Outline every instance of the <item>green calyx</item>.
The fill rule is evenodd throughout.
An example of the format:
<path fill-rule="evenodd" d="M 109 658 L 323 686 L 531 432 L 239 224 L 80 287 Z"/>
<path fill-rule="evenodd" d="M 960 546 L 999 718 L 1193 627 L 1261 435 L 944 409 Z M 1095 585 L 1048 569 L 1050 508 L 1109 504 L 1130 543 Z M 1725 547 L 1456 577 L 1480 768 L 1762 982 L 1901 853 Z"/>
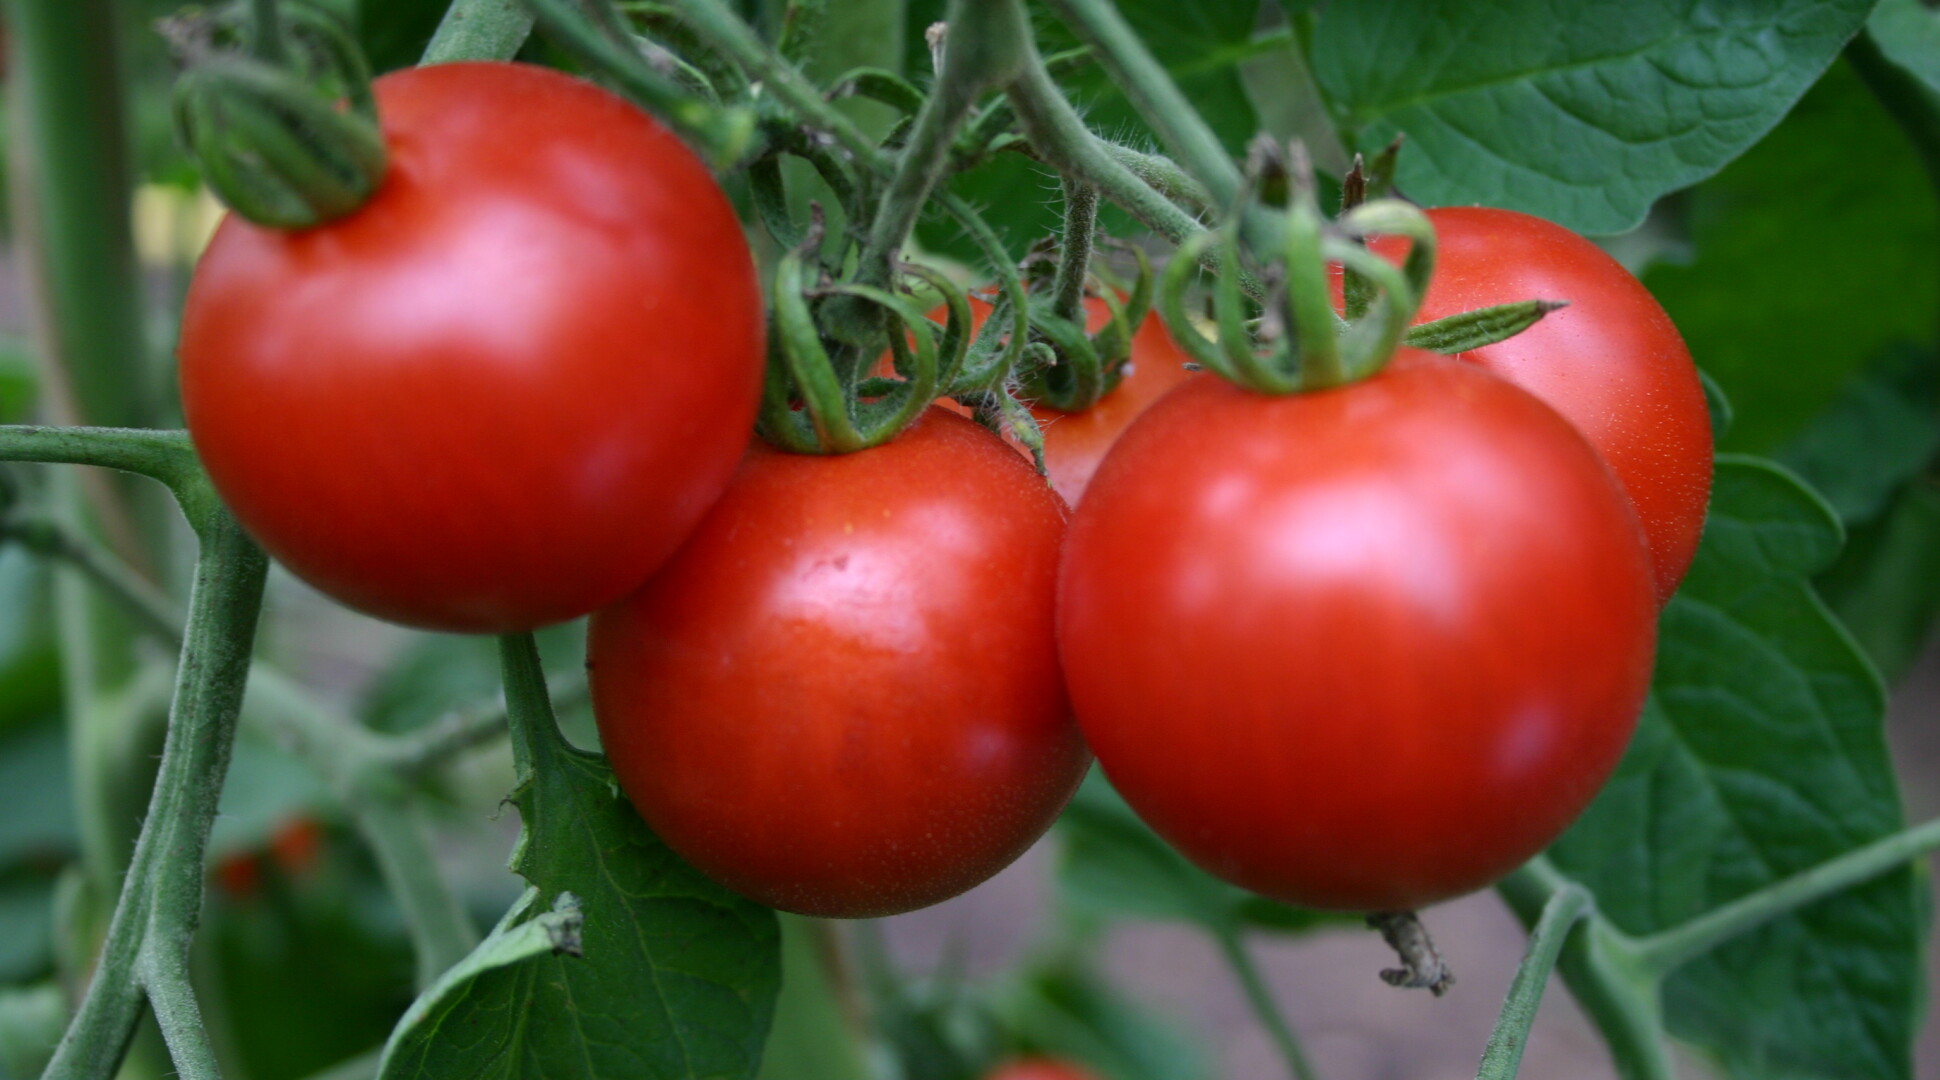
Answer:
<path fill-rule="evenodd" d="M 1257 146 L 1240 206 L 1246 207 L 1257 191 L 1285 200 L 1281 207 L 1252 205 L 1252 213 L 1233 213 L 1224 223 L 1183 243 L 1164 272 L 1159 291 L 1159 307 L 1176 340 L 1195 360 L 1233 382 L 1261 393 L 1278 394 L 1329 388 L 1373 375 L 1399 347 L 1432 271 L 1436 239 L 1425 213 L 1393 197 L 1361 202 L 1330 222 L 1319 211 L 1307 161 L 1297 144 L 1289 148 Z M 1187 314 L 1187 294 L 1202 261 L 1215 267 L 1210 304 L 1217 333 L 1212 339 L 1200 332 Z M 1406 236 L 1413 243 L 1400 268 L 1366 250 L 1365 239 L 1377 234 Z M 1339 265 L 1349 284 L 1359 279 L 1362 302 L 1337 315 L 1330 294 L 1330 263 Z M 1248 271 L 1268 283 L 1265 298 L 1257 303 L 1243 294 L 1239 282 Z"/>
<path fill-rule="evenodd" d="M 949 316 L 940 336 L 916 299 L 907 293 L 851 282 L 825 282 L 811 255 L 823 237 L 818 219 L 803 245 L 786 254 L 777 266 L 769 364 L 757 428 L 764 439 L 785 450 L 808 454 L 850 453 L 887 443 L 917 418 L 944 387 L 955 385 L 969 351 L 971 315 L 966 296 L 941 275 L 924 267 L 909 265 L 902 268 L 944 295 Z M 867 363 L 846 374 L 839 372 L 818 326 L 816 304 L 839 298 L 848 298 L 881 308 L 895 328 L 886 341 L 896 377 L 875 376 Z"/>
<path fill-rule="evenodd" d="M 256 224 L 285 229 L 304 229 L 348 215 L 363 205 L 377 189 L 386 169 L 386 153 L 376 119 L 368 69 L 350 36 L 327 15 L 301 4 L 286 5 L 281 48 L 210 51 L 206 39 L 229 29 L 220 23 L 175 30 L 183 50 L 197 55 L 175 83 L 174 104 L 178 130 L 212 190 L 230 209 Z"/>

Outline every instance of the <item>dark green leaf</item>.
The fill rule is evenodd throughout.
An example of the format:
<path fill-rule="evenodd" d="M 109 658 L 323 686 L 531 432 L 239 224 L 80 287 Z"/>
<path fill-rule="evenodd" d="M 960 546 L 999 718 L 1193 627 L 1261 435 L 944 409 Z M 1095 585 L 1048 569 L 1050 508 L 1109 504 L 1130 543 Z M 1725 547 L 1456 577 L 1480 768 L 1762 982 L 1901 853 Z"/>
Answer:
<path fill-rule="evenodd" d="M 443 1072 L 441 1056 L 452 1053 L 443 1030 L 447 1025 L 478 1034 L 494 1020 L 503 1040 L 493 1040 L 481 1058 L 475 1045 L 460 1051 L 473 1061 L 477 1076 L 519 1075 L 517 1061 L 522 1055 L 521 1016 L 480 1017 L 481 1004 L 473 1000 L 480 983 L 505 974 L 523 983 L 530 974 L 521 966 L 541 957 L 578 956 L 584 920 L 575 896 L 561 892 L 550 911 L 538 909 L 539 889 L 531 888 L 516 902 L 503 921 L 464 959 L 442 975 L 405 1013 L 385 1051 L 380 1075 L 425 1075 Z M 487 1003 L 488 1014 L 500 1011 Z M 599 1075 L 589 1068 L 585 1075 Z"/>
<path fill-rule="evenodd" d="M 1241 926 L 1287 931 L 1303 931 L 1343 920 L 1340 916 L 1300 909 L 1266 900 L 1210 876 L 1187 861 L 1142 823 L 1111 787 L 1100 769 L 1091 772 L 1058 823 L 1062 857 L 1058 878 L 1064 898 L 1082 911 L 1109 916 L 1195 923 L 1222 932 Z"/>
<path fill-rule="evenodd" d="M 1839 63 L 1772 135 L 1711 181 L 1691 192 L 1687 210 L 1696 257 L 1689 265 L 1656 265 L 1643 278 L 1678 325 L 1698 363 L 1718 380 L 1736 409 L 1734 425 L 1722 446 L 1768 453 L 1815 415 L 1861 363 L 1898 339 L 1929 340 L 1940 298 L 1940 229 L 1927 176 L 1895 126 L 1844 63 Z"/>
<path fill-rule="evenodd" d="M 1940 446 L 1940 360 L 1927 350 L 1901 345 L 1875 358 L 1847 383 L 1841 394 L 1780 450 L 1775 459 L 1795 472 L 1829 502 L 1848 527 L 1875 518 L 1907 481 L 1922 471 Z"/>
<path fill-rule="evenodd" d="M 1551 850 L 1560 868 L 1595 890 L 1599 908 L 1627 932 L 1642 934 L 1671 925 L 1900 828 L 1902 815 L 1883 732 L 1884 695 L 1875 672 L 1812 593 L 1807 580 L 1839 551 L 1840 529 L 1830 510 L 1791 475 L 1757 458 L 1720 458 L 1710 521 L 1691 573 L 1662 616 L 1656 681 L 1636 738 L 1618 773 L 1582 820 Z M 1665 982 L 1665 1015 L 1672 1032 L 1717 1056 L 1734 1078 L 1823 1077 L 1906 1080 L 1921 988 L 1922 909 L 1911 872 L 1900 871 L 1807 908 L 1687 965 Z"/>
<path fill-rule="evenodd" d="M 1940 92 L 1940 14 L 1921 0 L 1881 0 L 1868 20 L 1868 31 L 1886 57 L 1906 70 L 1936 92 Z"/>
<path fill-rule="evenodd" d="M 1913 664 L 1932 635 L 1936 615 L 1940 615 L 1940 486 L 1924 477 L 1904 487 L 1880 518 L 1854 529 L 1847 549 L 1837 564 L 1817 579 L 1819 591 L 1889 682 L 1896 682 Z"/>
<path fill-rule="evenodd" d="M 1433 204 L 1479 203 L 1525 210 L 1592 234 L 1619 233 L 1638 225 L 1656 198 L 1707 177 L 1766 134 L 1822 72 L 1865 19 L 1871 0 L 1781 0 L 1758 4 L 1719 0 L 1633 0 L 1627 3 L 1556 5 L 1548 0 L 1424 0 L 1410 4 L 1336 3 L 1324 8 L 1312 48 L 1316 77 L 1332 102 L 1350 148 L 1371 154 L 1404 132 L 1410 142 L 1400 161 L 1399 184 L 1408 195 Z"/>
<path fill-rule="evenodd" d="M 714 885 L 682 861 L 654 836 L 620 795 L 606 762 L 547 736 L 551 747 L 512 796 L 526 825 L 513 866 L 536 889 L 537 903 L 521 903 L 501 929 L 512 934 L 567 891 L 578 897 L 584 917 L 583 956 L 541 957 L 507 967 L 480 967 L 457 986 L 433 990 L 439 1008 L 422 1010 L 395 1033 L 381 1076 L 386 1080 L 439 1077 L 652 1080 L 754 1077 L 779 987 L 779 934 L 773 913 Z M 502 933 L 480 948 L 496 949 Z"/>
<path fill-rule="evenodd" d="M 330 801 L 314 767 L 290 750 L 268 738 L 261 725 L 244 725 L 239 731 L 209 845 L 212 857 L 262 850 L 278 827 L 300 817 L 310 816 Z"/>

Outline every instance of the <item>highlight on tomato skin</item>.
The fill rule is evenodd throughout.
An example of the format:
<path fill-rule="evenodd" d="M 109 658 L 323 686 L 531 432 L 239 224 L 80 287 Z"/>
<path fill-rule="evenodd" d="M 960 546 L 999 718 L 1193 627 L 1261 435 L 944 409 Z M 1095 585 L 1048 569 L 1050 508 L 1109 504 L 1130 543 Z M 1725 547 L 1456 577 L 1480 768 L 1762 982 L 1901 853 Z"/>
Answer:
<path fill-rule="evenodd" d="M 1515 337 L 1461 355 L 1537 395 L 1578 427 L 1607 462 L 1636 509 L 1649 542 L 1660 601 L 1669 599 L 1688 569 L 1704 526 L 1712 477 L 1714 448 L 1708 407 L 1695 364 L 1675 325 L 1643 284 L 1594 243 L 1564 227 L 1522 212 L 1484 207 L 1444 207 L 1427 210 L 1438 237 L 1436 265 L 1416 320 L 1421 323 L 1484 307 L 1530 299 L 1564 300 L 1569 304 Z M 1381 236 L 1369 248 L 1398 264 L 1408 249 L 1405 239 Z"/>
<path fill-rule="evenodd" d="M 232 215 L 221 225 L 194 271 L 181 326 L 180 379 L 189 432 L 218 492 L 247 531 L 294 574 L 346 605 L 401 624 L 455 632 L 512 633 L 581 616 L 635 589 L 679 544 L 727 482 L 748 440 L 764 365 L 765 312 L 752 258 L 733 208 L 703 164 L 657 121 L 612 93 L 545 67 L 475 61 L 406 69 L 378 78 L 374 90 L 391 164 L 375 196 L 352 215 L 298 233 L 260 227 Z"/>
<path fill-rule="evenodd" d="M 1636 725 L 1651 674 L 1657 607 L 1641 532 L 1630 506 L 1584 437 L 1537 398 L 1478 367 L 1407 350 L 1382 375 L 1327 391 L 1267 398 L 1210 378 L 1191 381 L 1136 420 L 1106 459 L 1073 517 L 1060 578 L 1059 643 L 1075 713 L 1104 771 L 1134 810 L 1170 843 L 1210 873 L 1269 897 L 1314 908 L 1362 911 L 1410 910 L 1486 886 L 1542 849 L 1578 816 L 1615 768 Z"/>
<path fill-rule="evenodd" d="M 1091 760 L 1069 710 L 1056 654 L 1053 593 L 1067 510 L 1042 477 L 992 433 L 964 417 L 934 407 L 892 442 L 846 455 L 793 455 L 757 446 L 688 543 L 637 593 L 593 617 L 587 653 L 595 714 L 619 783 L 650 827 L 682 857 L 723 885 L 770 907 L 825 917 L 875 917 L 927 906 L 965 891 L 1009 864 L 1050 827 Z"/>

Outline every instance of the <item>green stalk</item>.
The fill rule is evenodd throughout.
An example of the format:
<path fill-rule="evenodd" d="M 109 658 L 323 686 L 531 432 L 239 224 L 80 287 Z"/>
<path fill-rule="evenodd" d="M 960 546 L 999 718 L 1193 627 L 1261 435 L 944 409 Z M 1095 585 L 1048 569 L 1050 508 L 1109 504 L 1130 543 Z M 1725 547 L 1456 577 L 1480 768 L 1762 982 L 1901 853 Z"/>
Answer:
<path fill-rule="evenodd" d="M 891 264 L 902 249 L 931 192 L 942 179 L 950 163 L 954 138 L 978 99 L 988 88 L 1009 81 L 1024 62 L 1012 34 L 986 32 L 981 23 L 996 14 L 984 0 L 952 0 L 948 13 L 953 33 L 945 48 L 944 63 L 933 92 L 918 116 L 870 228 L 860 265 L 863 284 L 889 285 Z"/>
<path fill-rule="evenodd" d="M 1098 197 L 1097 189 L 1078 181 L 1067 179 L 1062 184 L 1064 199 L 1064 224 L 1057 268 L 1052 291 L 1053 311 L 1057 316 L 1084 325 L 1083 301 L 1094 244 Z"/>
<path fill-rule="evenodd" d="M 1675 1080 L 1661 1011 L 1659 980 L 1639 963 L 1635 942 L 1598 913 L 1585 915 L 1579 932 L 1567 935 L 1557 966 L 1572 994 L 1602 1033 L 1620 1075 L 1629 1080 Z M 1497 884 L 1496 889 L 1527 928 L 1537 926 L 1552 895 L 1576 885 L 1541 855 Z"/>
<path fill-rule="evenodd" d="M 532 13 L 522 0 L 453 0 L 439 24 L 420 61 L 422 65 L 478 60 L 512 60 L 530 34 L 535 21 Z"/>
<path fill-rule="evenodd" d="M 56 422 L 140 426 L 154 411 L 140 284 L 131 231 L 131 178 L 118 41 L 118 5 L 111 0 L 5 0 L 0 7 L 9 31 L 10 178 L 17 260 L 28 282 L 45 410 Z M 132 629 L 68 574 L 56 576 L 56 607 L 77 821 L 81 823 L 82 860 L 97 896 L 111 896 L 127 860 L 154 765 L 149 753 L 131 751 L 149 741 L 144 717 L 114 709 L 114 700 L 139 667 Z M 56 504 L 65 522 L 105 535 L 124 556 L 149 569 L 167 562 L 153 546 L 165 535 L 161 500 L 143 500 L 140 514 L 153 529 L 138 528 L 132 487 L 98 475 L 60 475 L 53 483 Z"/>
<path fill-rule="evenodd" d="M 1216 204 L 1231 205 L 1240 190 L 1241 174 L 1212 130 L 1189 103 L 1157 60 L 1109 0 L 1047 0 L 1048 4 L 1092 51 L 1096 59 L 1183 165 L 1204 184 Z"/>
<path fill-rule="evenodd" d="M 1727 942 L 1805 906 L 1892 871 L 1908 861 L 1940 849 L 1940 820 L 1933 820 L 1902 831 L 1775 882 L 1678 925 L 1636 940 L 1635 947 L 1641 968 L 1660 977 Z"/>
<path fill-rule="evenodd" d="M 1317 1080 L 1318 1075 L 1296 1034 L 1286 1019 L 1263 976 L 1254 962 L 1238 929 L 1227 928 L 1213 933 L 1222 955 L 1240 983 L 1256 1016 L 1267 1030 L 1295 1080 Z"/>
<path fill-rule="evenodd" d="M 145 994 L 162 996 L 163 1020 L 176 1029 L 169 1041 L 187 1056 L 176 1063 L 186 1076 L 202 1061 L 193 1042 L 181 1042 L 179 1024 L 194 1006 L 184 1000 L 190 943 L 201 909 L 204 875 L 203 858 L 232 748 L 267 571 L 267 559 L 226 512 L 218 510 L 192 518 L 201 543 L 168 735 L 149 807 L 94 977 L 42 1080 L 112 1076 L 140 1019 Z"/>
<path fill-rule="evenodd" d="M 1589 892 L 1572 882 L 1550 895 L 1531 935 L 1528 950 L 1517 971 L 1497 1023 L 1490 1036 L 1477 1076 L 1478 1080 L 1514 1080 L 1546 985 L 1571 931 L 1593 908 Z"/>

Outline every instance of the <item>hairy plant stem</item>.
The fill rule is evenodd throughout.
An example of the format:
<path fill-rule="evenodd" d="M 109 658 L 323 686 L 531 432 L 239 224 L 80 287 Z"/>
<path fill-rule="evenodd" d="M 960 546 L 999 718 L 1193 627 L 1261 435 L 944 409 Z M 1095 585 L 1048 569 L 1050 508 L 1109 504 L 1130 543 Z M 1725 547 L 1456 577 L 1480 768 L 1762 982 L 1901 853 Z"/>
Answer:
<path fill-rule="evenodd" d="M 1579 930 L 1566 936 L 1557 965 L 1575 999 L 1598 1027 L 1621 1076 L 1629 1080 L 1674 1080 L 1659 997 L 1659 980 L 1638 963 L 1634 941 L 1595 910 L 1582 915 Z M 1497 890 L 1527 928 L 1537 926 L 1552 896 L 1576 885 L 1540 855 L 1497 884 Z"/>
<path fill-rule="evenodd" d="M 226 512 L 217 507 L 192 520 L 201 543 L 167 738 L 151 799 L 94 977 L 44 1076 L 44 1080 L 109 1076 L 115 1071 L 140 1018 L 144 998 L 157 998 L 157 1013 L 183 1076 L 214 1076 L 205 1044 L 181 1031 L 196 1015 L 187 987 L 188 950 L 199 917 L 204 879 L 203 858 L 234 740 L 267 569 L 267 559 Z"/>
<path fill-rule="evenodd" d="M 1083 301 L 1094 244 L 1098 199 L 1096 187 L 1066 177 L 1063 183 L 1064 207 L 1064 223 L 1056 275 L 1052 293 L 1053 313 L 1062 318 L 1084 325 Z"/>
<path fill-rule="evenodd" d="M 1124 160 L 1125 154 L 1091 132 L 1052 79 L 1028 34 L 1028 23 L 1022 21 L 1021 0 L 990 0 L 992 6 L 1016 9 L 1019 21 L 1014 31 L 1021 34 L 1028 61 L 1007 89 L 1010 101 L 1034 154 L 1065 176 L 1074 177 L 1097 188 L 1099 192 L 1176 245 L 1206 231 L 1198 220 L 1140 177 Z M 1242 290 L 1257 298 L 1265 297 L 1265 286 L 1243 270 L 1239 271 Z M 1216 272 L 1220 268 L 1217 258 L 1210 254 L 1200 264 Z"/>
<path fill-rule="evenodd" d="M 1546 986 L 1571 931 L 1593 910 L 1593 902 L 1587 890 L 1571 882 L 1550 895 L 1533 930 L 1524 959 L 1519 966 L 1496 1025 L 1491 1034 L 1477 1074 L 1477 1080 L 1514 1080 Z"/>
<path fill-rule="evenodd" d="M 956 135 L 983 92 L 1008 80 L 1023 61 L 1008 34 L 982 32 L 981 21 L 992 16 L 993 8 L 979 0 L 952 0 L 949 9 L 950 24 L 959 30 L 945 47 L 943 65 L 934 89 L 917 116 L 868 231 L 858 266 L 858 283 L 881 288 L 893 285 L 895 264 L 926 202 L 949 168 Z M 884 317 L 880 307 L 852 297 L 828 314 L 831 327 L 851 345 L 866 349 L 880 346 Z M 847 357 L 851 368 L 862 356 Z"/>
<path fill-rule="evenodd" d="M 1188 171 L 1201 180 L 1216 205 L 1233 206 L 1241 188 L 1240 172 L 1216 136 L 1109 0 L 1047 0 L 1048 4 L 1084 43 L 1091 47 L 1094 56 Z"/>
<path fill-rule="evenodd" d="M 256 659 L 250 664 L 255 703 L 248 716 L 273 728 L 302 752 L 346 810 L 375 856 L 389 891 L 399 900 L 416 955 L 418 984 L 426 987 L 478 943 L 475 925 L 437 869 L 422 825 L 410 805 L 405 781 L 505 731 L 505 709 L 494 701 L 449 712 L 442 720 L 407 735 L 385 735 L 373 732 L 318 699 L 273 666 Z M 0 539 L 11 539 L 42 556 L 67 561 L 131 616 L 143 631 L 166 643 L 182 644 L 181 619 L 168 600 L 106 550 L 62 529 L 56 521 L 11 519 L 0 526 Z M 584 697 L 583 679 L 563 690 L 561 696 Z"/>
<path fill-rule="evenodd" d="M 1295 1080 L 1317 1080 L 1318 1074 L 1246 946 L 1240 930 L 1236 928 L 1226 928 L 1213 933 L 1224 959 L 1240 984 L 1254 1013 L 1270 1035 Z"/>
<path fill-rule="evenodd" d="M 470 60 L 511 60 L 530 35 L 535 17 L 523 0 L 453 0 L 439 24 L 420 61 L 420 66 Z"/>

